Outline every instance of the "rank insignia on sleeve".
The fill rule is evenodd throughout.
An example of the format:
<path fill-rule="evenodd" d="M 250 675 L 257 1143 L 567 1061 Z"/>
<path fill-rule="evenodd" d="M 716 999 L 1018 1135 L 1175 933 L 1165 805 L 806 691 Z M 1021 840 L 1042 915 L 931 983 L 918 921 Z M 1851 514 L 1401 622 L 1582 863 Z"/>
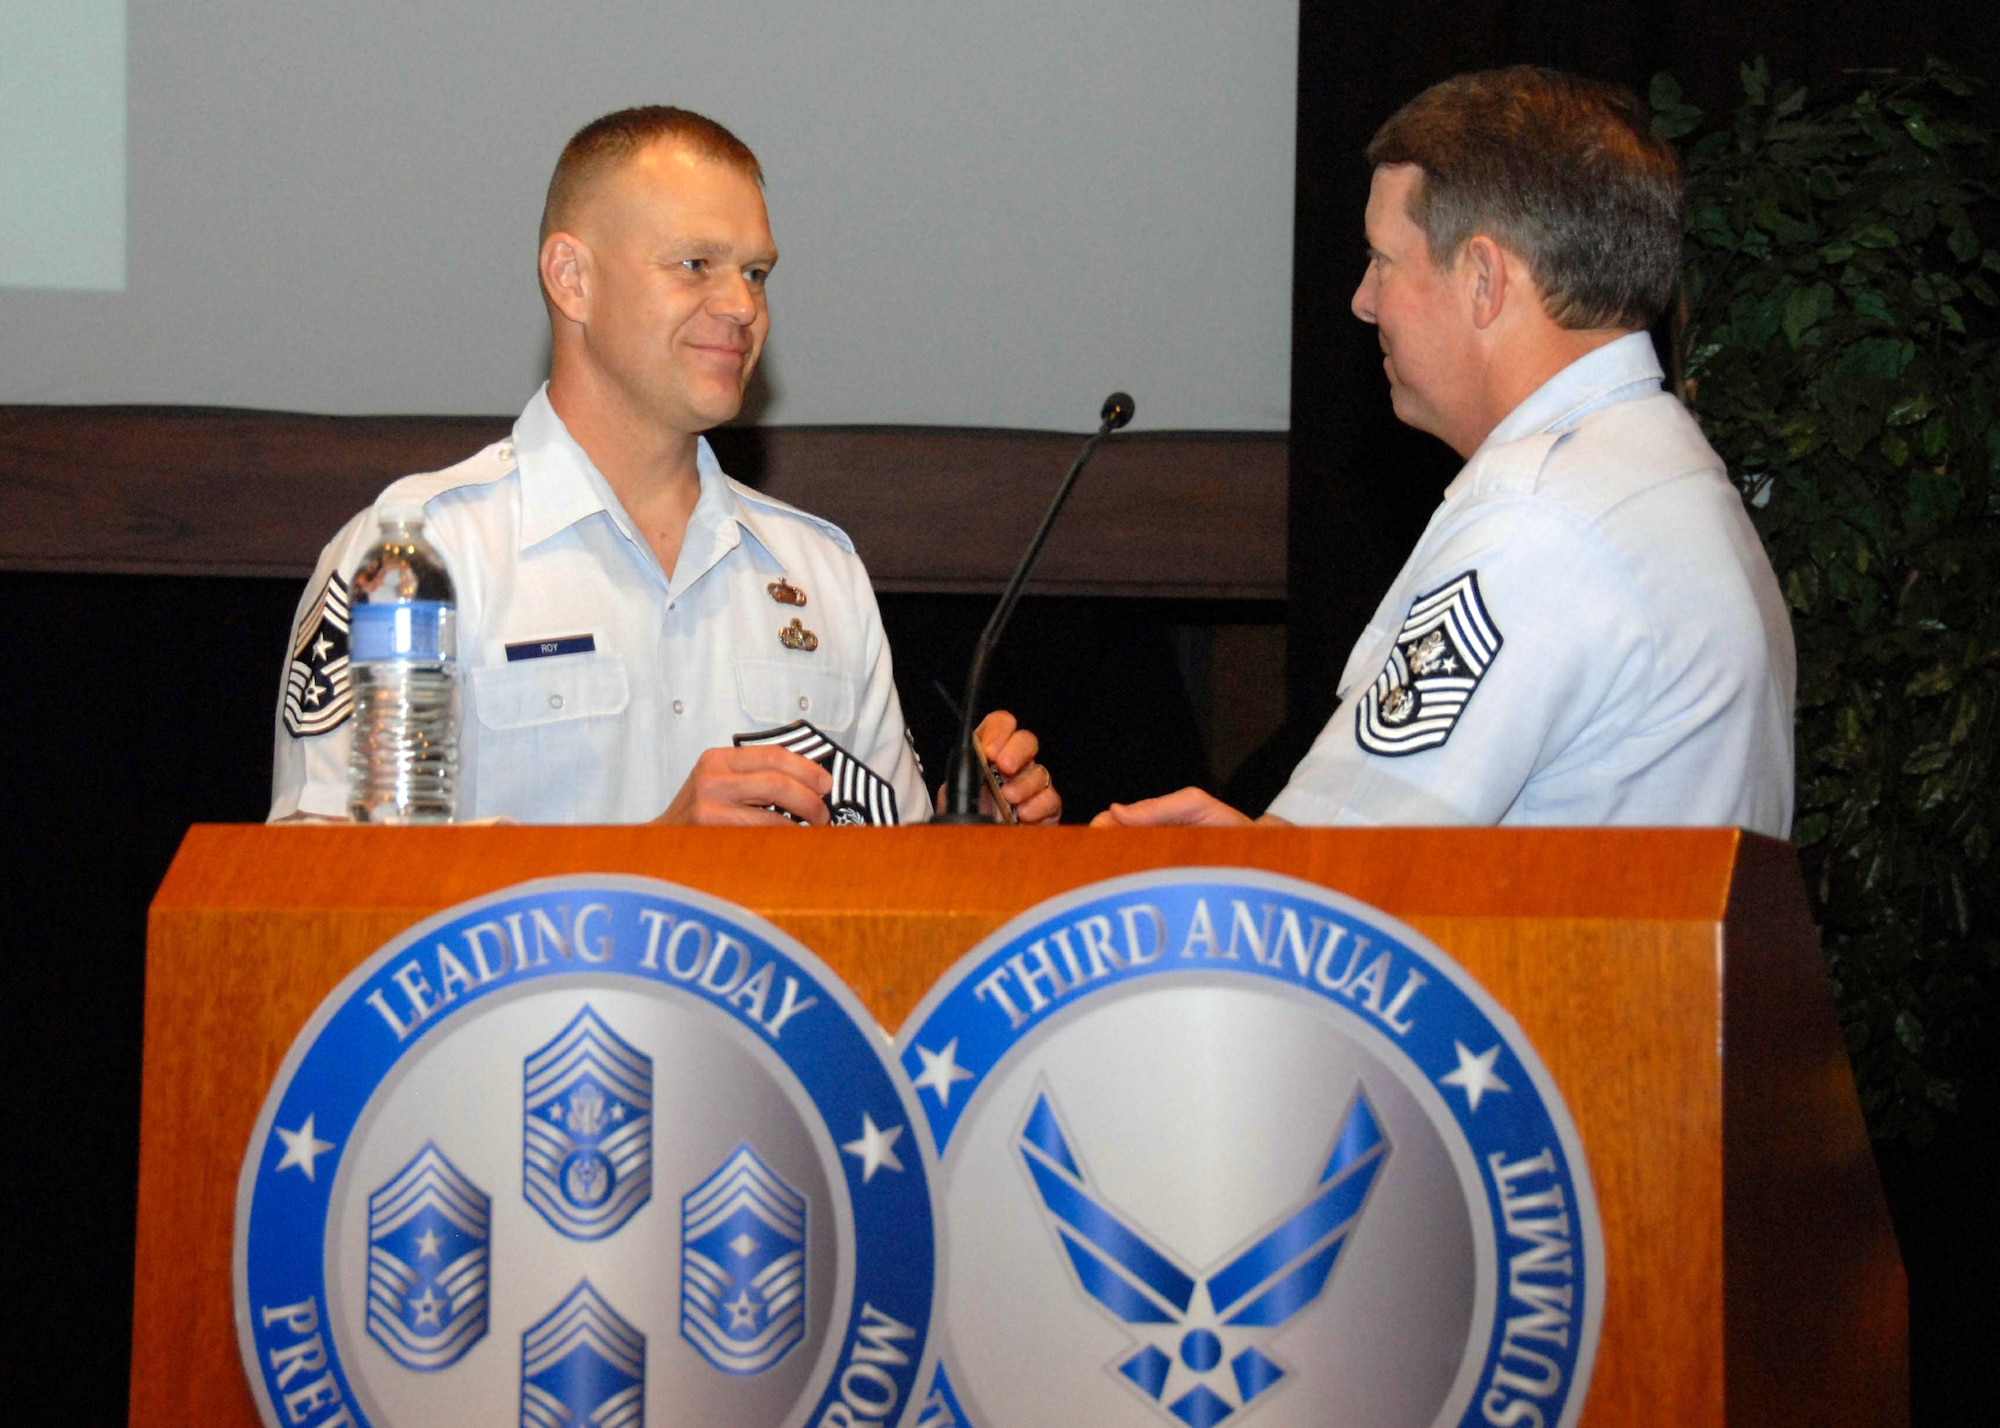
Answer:
<path fill-rule="evenodd" d="M 349 608 L 347 586 L 337 573 L 330 575 L 301 620 L 290 658 L 283 701 L 283 722 L 292 736 L 301 738 L 327 733 L 345 722 L 353 709 L 349 675 Z"/>
<path fill-rule="evenodd" d="M 1405 756 L 1444 744 L 1504 641 L 1481 600 L 1476 572 L 1469 571 L 1449 583 L 1414 600 L 1384 669 L 1358 702 L 1355 733 L 1362 748 L 1386 756 Z"/>

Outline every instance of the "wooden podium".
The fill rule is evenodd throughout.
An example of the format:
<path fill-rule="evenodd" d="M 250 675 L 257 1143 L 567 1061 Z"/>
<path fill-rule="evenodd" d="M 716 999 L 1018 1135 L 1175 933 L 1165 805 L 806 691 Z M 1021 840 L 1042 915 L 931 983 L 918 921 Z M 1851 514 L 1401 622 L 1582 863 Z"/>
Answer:
<path fill-rule="evenodd" d="M 263 1098 L 300 1026 L 350 969 L 405 928 L 442 908 L 531 878 L 570 873 L 638 874 L 681 884 L 739 903 L 789 931 L 833 967 L 892 1032 L 940 973 L 984 935 L 1040 900 L 1115 875 L 1168 866 L 1243 867 L 1283 873 L 1348 894 L 1416 927 L 1466 968 L 1520 1023 L 1569 1105 L 1595 1182 L 1606 1244 L 1606 1309 L 1583 1424 L 1897 1424 L 1907 1422 L 1906 1288 L 1790 847 L 1730 830 L 1018 830 L 942 828 L 837 831 L 499 827 L 451 829 L 205 826 L 190 831 L 150 911 L 131 1423 L 251 1428 L 258 1420 L 241 1368 L 231 1310 L 231 1241 L 238 1172 Z"/>

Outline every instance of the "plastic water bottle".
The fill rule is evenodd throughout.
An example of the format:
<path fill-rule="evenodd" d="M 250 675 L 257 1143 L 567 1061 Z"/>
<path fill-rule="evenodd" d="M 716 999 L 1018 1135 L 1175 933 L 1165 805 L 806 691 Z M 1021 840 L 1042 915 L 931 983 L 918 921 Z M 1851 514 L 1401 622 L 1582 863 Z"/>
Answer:
<path fill-rule="evenodd" d="M 438 551 L 423 539 L 423 511 L 419 505 L 382 508 L 379 539 L 353 578 L 350 591 L 350 676 L 354 698 L 354 727 L 349 770 L 348 809 L 356 823 L 450 823 L 456 812 L 458 707 L 454 586 Z"/>

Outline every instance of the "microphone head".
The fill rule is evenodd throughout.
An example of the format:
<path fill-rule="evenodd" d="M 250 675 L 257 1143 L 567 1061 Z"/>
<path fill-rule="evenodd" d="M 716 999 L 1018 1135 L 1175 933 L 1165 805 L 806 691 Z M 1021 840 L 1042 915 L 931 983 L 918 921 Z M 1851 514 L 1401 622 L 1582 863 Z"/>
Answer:
<path fill-rule="evenodd" d="M 1118 390 L 1107 397 L 1100 411 L 1100 419 L 1110 431 L 1119 429 L 1131 422 L 1135 409 L 1134 399 L 1127 393 Z"/>

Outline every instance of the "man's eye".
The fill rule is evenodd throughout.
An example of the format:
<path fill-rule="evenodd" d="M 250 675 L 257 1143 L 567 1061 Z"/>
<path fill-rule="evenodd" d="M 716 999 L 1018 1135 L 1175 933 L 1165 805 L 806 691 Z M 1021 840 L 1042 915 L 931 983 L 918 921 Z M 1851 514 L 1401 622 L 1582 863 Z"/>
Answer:
<path fill-rule="evenodd" d="M 706 272 L 708 268 L 708 260 L 701 258 L 691 258 L 682 260 L 682 266 L 691 272 L 698 273 Z"/>
<path fill-rule="evenodd" d="M 745 270 L 746 280 L 753 286 L 763 286 L 767 280 L 770 272 L 769 268 L 754 267 Z"/>

